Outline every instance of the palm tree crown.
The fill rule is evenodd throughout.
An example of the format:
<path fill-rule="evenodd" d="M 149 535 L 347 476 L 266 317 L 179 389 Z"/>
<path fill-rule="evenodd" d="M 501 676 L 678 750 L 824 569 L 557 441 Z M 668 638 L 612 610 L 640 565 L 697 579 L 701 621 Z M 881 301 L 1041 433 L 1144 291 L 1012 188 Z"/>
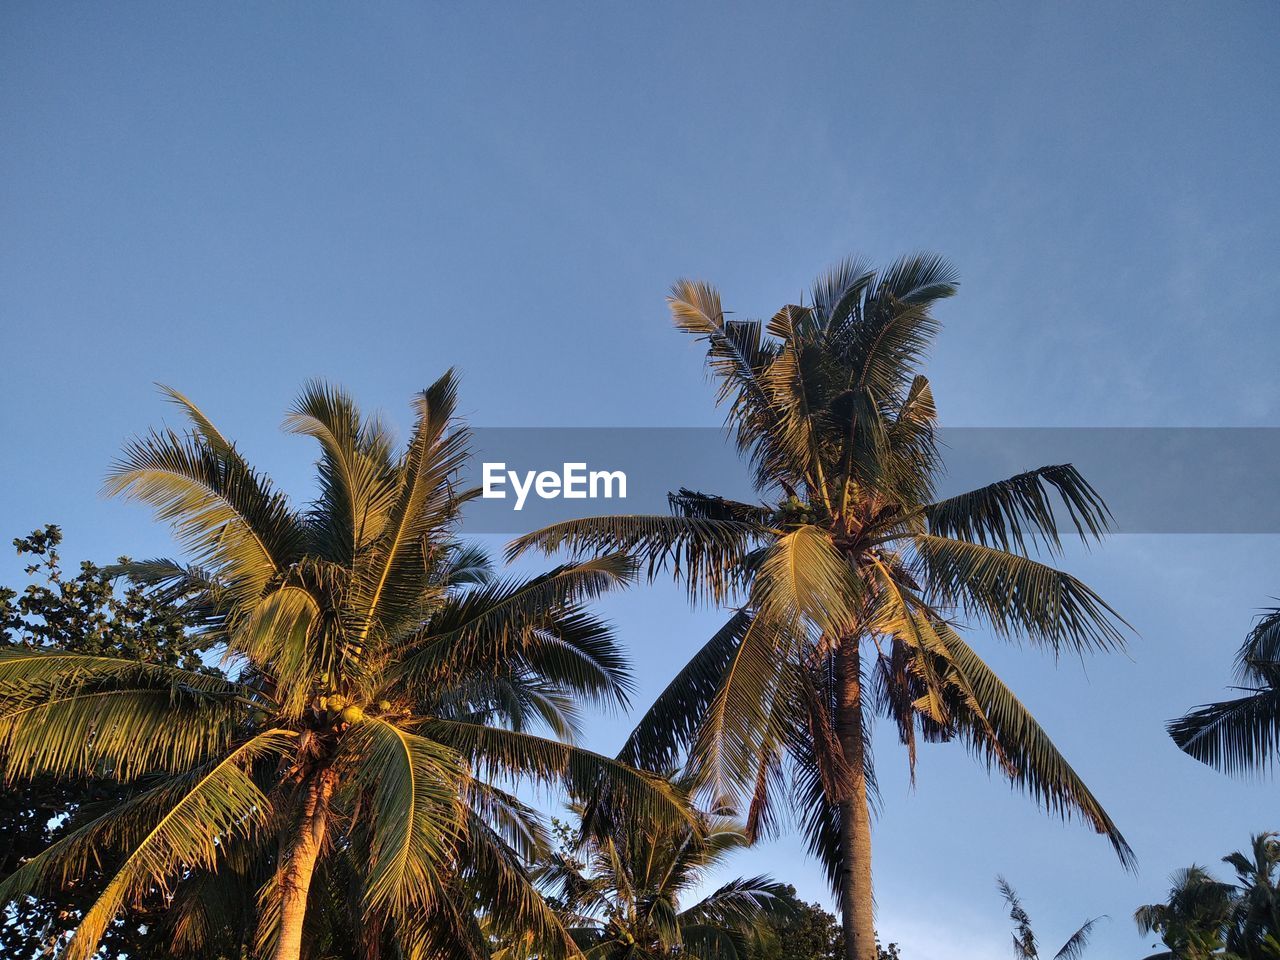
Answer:
<path fill-rule="evenodd" d="M 1195 865 L 1175 873 L 1167 901 L 1141 907 L 1135 913 L 1135 920 L 1142 933 L 1157 933 L 1168 950 L 1153 955 L 1147 960 L 1209 960 L 1212 956 L 1231 960 L 1277 960 L 1280 956 L 1280 841 L 1275 833 L 1254 834 L 1248 852 L 1236 851 L 1222 859 L 1236 871 L 1236 884 L 1217 880 L 1203 868 Z"/>
<path fill-rule="evenodd" d="M 997 877 L 997 886 L 1009 910 L 1009 918 L 1014 924 L 1012 943 L 1016 960 L 1040 960 L 1040 950 L 1030 917 L 1019 895 L 1003 877 Z M 1053 955 L 1052 960 L 1077 960 L 1086 950 L 1094 928 L 1103 917 L 1098 917 L 1086 921 L 1073 933 Z"/>
<path fill-rule="evenodd" d="M 590 960 L 662 960 L 686 956 L 695 960 L 746 960 L 750 942 L 766 918 L 783 913 L 786 887 L 764 876 L 733 879 L 688 907 L 681 903 L 736 851 L 750 844 L 744 827 L 728 808 L 697 813 L 691 823 L 668 826 L 627 818 L 592 816 L 588 826 L 561 850 L 550 856 L 539 872 L 541 883 L 557 904 L 578 945 Z"/>
<path fill-rule="evenodd" d="M 855 260 L 842 263 L 816 282 L 809 305 L 785 305 L 768 321 L 729 319 L 714 288 L 693 280 L 677 282 L 668 301 L 677 327 L 706 342 L 708 365 L 734 441 L 751 465 L 760 503 L 742 503 L 683 489 L 671 497 L 672 515 L 604 517 L 564 522 L 516 540 L 511 555 L 535 548 L 583 556 L 622 551 L 636 555 L 650 577 L 669 569 L 695 598 L 730 604 L 734 613 L 663 692 L 627 743 L 622 758 L 659 770 L 686 751 L 712 794 L 737 796 L 752 835 L 776 826 L 781 794 L 789 794 L 809 842 L 842 900 L 847 948 L 858 960 L 875 957 L 871 904 L 868 796 L 875 788 L 866 728 L 875 712 L 893 722 L 914 764 L 917 740 L 959 739 L 1054 813 L 1079 816 L 1110 840 L 1126 864 L 1132 853 L 1109 816 L 1021 702 L 965 641 L 962 622 L 980 622 L 1002 637 L 1021 636 L 1057 655 L 1120 647 L 1123 623 L 1093 591 L 1071 576 L 1031 558 L 1035 550 L 1057 553 L 1062 522 L 1086 541 L 1103 535 L 1110 515 L 1096 492 L 1071 465 L 1042 467 L 963 495 L 937 500 L 934 485 L 941 469 L 932 389 L 918 367 L 939 326 L 931 308 L 957 289 L 953 270 L 938 257 L 914 255 L 878 272 Z"/>
<path fill-rule="evenodd" d="M 606 626 L 583 604 L 632 576 L 630 561 L 615 556 L 562 567 L 525 581 L 496 578 L 484 554 L 458 540 L 458 472 L 467 458 L 468 433 L 455 419 L 456 381 L 450 372 L 415 398 L 416 425 L 401 453 L 380 420 L 362 417 L 348 395 L 319 383 L 307 386 L 285 421 L 288 429 L 319 441 L 319 494 L 308 510 L 294 509 L 185 396 L 168 391 L 192 423 L 190 432 L 156 431 L 130 444 L 108 478 L 107 491 L 147 503 L 177 531 L 189 561 L 156 560 L 131 565 L 130 576 L 185 598 L 205 628 L 198 642 L 222 648 L 227 675 L 54 651 L 17 651 L 0 656 L 0 763 L 7 782 L 43 774 L 110 776 L 136 786 L 135 796 L 25 864 L 0 889 L 0 902 L 73 880 L 104 850 L 118 856 L 119 867 L 65 950 L 68 960 L 88 958 L 106 926 L 135 899 L 157 889 L 174 898 L 175 946 L 217 948 L 219 936 L 239 937 L 230 903 L 250 900 L 248 915 L 257 917 L 257 952 L 275 957 L 339 956 L 306 908 L 312 889 L 343 892 L 336 901 L 356 904 L 354 921 L 341 932 L 361 957 L 375 957 L 390 942 L 401 957 L 475 956 L 491 930 L 517 930 L 549 956 L 572 952 L 574 947 L 522 868 L 545 848 L 545 833 L 531 811 L 500 787 L 501 778 L 533 777 L 587 796 L 602 783 L 659 820 L 684 822 L 683 802 L 660 779 L 562 742 L 574 732 L 577 702 L 625 703 L 629 686 L 625 663 Z"/>

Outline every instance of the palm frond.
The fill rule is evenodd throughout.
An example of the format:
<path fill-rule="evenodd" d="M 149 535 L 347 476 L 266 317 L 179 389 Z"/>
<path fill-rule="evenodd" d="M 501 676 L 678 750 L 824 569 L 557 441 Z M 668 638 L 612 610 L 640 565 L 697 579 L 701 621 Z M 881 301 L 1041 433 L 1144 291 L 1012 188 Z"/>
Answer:
<path fill-rule="evenodd" d="M 1070 575 L 1026 557 L 974 543 L 927 534 L 910 536 L 925 582 L 943 604 L 959 604 L 966 614 L 982 618 L 1004 637 L 1022 635 L 1059 653 L 1065 648 L 1073 652 L 1122 649 L 1124 638 L 1120 628 L 1128 626 L 1118 614 L 1090 588 Z"/>
<path fill-rule="evenodd" d="M 462 829 L 464 813 L 460 800 L 467 779 L 465 765 L 458 753 L 441 743 L 407 731 L 384 719 L 368 718 L 354 726 L 344 739 L 340 762 L 352 763 L 351 787 L 370 794 L 370 862 L 366 885 L 366 905 L 373 911 L 385 909 L 402 920 L 413 910 L 422 908 L 439 885 Z"/>
<path fill-rule="evenodd" d="M 961 689 L 963 697 L 956 709 L 956 720 L 969 745 L 991 765 L 999 765 L 1015 787 L 1024 790 L 1049 812 L 1065 817 L 1078 816 L 1098 833 L 1107 836 L 1122 864 L 1130 870 L 1136 865 L 1135 855 L 1111 818 L 1026 707 L 949 625 L 939 621 L 931 622 L 919 618 L 920 634 L 943 655 L 950 667 L 945 680 Z"/>
<path fill-rule="evenodd" d="M 657 698 L 630 735 L 619 754 L 619 759 L 631 765 L 653 770 L 668 769 L 674 764 L 680 751 L 691 742 L 722 682 L 726 671 L 752 622 L 752 614 L 745 608 L 737 611 L 688 662 Z"/>
<path fill-rule="evenodd" d="M 420 733 L 448 745 L 468 758 L 478 775 L 488 778 L 504 776 L 546 785 L 562 785 L 574 797 L 587 798 L 603 790 L 615 797 L 637 816 L 647 816 L 661 824 L 683 823 L 689 818 L 684 801 L 662 777 L 635 768 L 608 757 L 577 747 L 529 734 L 465 722 L 433 719 L 422 721 L 417 728 Z"/>
<path fill-rule="evenodd" d="M 161 521 L 170 523 L 197 565 L 215 569 L 231 591 L 248 601 L 260 593 L 268 581 L 298 556 L 303 542 L 302 525 L 282 494 L 273 491 L 266 478 L 251 470 L 240 457 L 193 436 L 185 437 L 163 430 L 132 441 L 107 476 L 105 492 L 149 504 Z"/>
<path fill-rule="evenodd" d="M 657 515 L 632 515 L 576 519 L 557 523 L 517 538 L 508 546 L 507 557 L 512 561 L 533 548 L 548 553 L 563 551 L 575 558 L 622 552 L 636 557 L 651 581 L 668 569 L 678 582 L 684 581 L 693 597 L 707 597 L 719 603 L 735 586 L 732 572 L 768 532 L 752 521 Z"/>
<path fill-rule="evenodd" d="M 101 937 L 122 908 L 133 899 L 167 883 L 184 870 L 213 866 L 221 846 L 265 823 L 270 813 L 269 802 L 245 769 L 259 759 L 288 750 L 297 735 L 283 730 L 268 730 L 252 738 L 215 763 L 159 787 L 104 820 L 90 824 L 30 860 L 0 885 L 0 901 L 8 901 L 42 888 L 61 872 L 63 880 L 71 878 L 66 863 L 82 863 L 106 842 L 126 846 L 125 858 L 93 905 L 85 913 L 64 955 L 71 960 L 88 960 L 95 953 Z"/>
<path fill-rule="evenodd" d="M 492 932 L 503 941 L 517 943 L 532 955 L 561 958 L 577 954 L 578 950 L 560 918 L 542 896 L 529 875 L 523 860 L 487 822 L 472 813 L 460 853 L 482 909 L 492 925 Z"/>
<path fill-rule="evenodd" d="M 308 381 L 284 421 L 286 431 L 315 438 L 322 448 L 318 465 L 320 492 L 312 517 L 312 528 L 318 535 L 318 542 L 328 559 L 346 564 L 382 530 L 397 489 L 391 458 L 391 441 L 384 427 L 377 420 L 364 421 L 351 397 L 345 391 L 318 380 Z"/>
<path fill-rule="evenodd" d="M 779 624 L 797 625 L 807 620 L 829 635 L 842 636 L 853 628 L 859 616 L 862 586 L 826 531 L 808 524 L 796 527 L 777 539 L 768 547 L 755 578 L 751 597 L 759 616 Z"/>
<path fill-rule="evenodd" d="M 1099 540 L 1109 529 L 1111 514 L 1097 492 L 1071 464 L 1063 464 L 1039 468 L 933 504 L 924 509 L 929 531 L 938 536 L 973 542 L 1007 551 L 1013 550 L 1025 554 L 1032 548 L 1060 552 L 1061 543 L 1054 506 L 1056 500 L 1064 508 L 1071 523 L 1082 540 Z"/>
<path fill-rule="evenodd" d="M 469 431 L 453 422 L 457 399 L 457 378 L 451 370 L 415 398 L 417 421 L 405 455 L 396 494 L 388 508 L 384 526 L 356 563 L 353 585 L 357 588 L 349 602 L 361 611 L 365 620 L 360 637 L 367 640 L 375 624 L 387 635 L 394 635 L 403 622 L 420 613 L 422 568 L 438 545 L 426 542 L 453 523 L 459 502 L 453 485 L 468 456 Z"/>
<path fill-rule="evenodd" d="M 784 695 L 781 686 L 799 638 L 786 626 L 757 617 L 748 624 L 729 661 L 714 695 L 698 727 L 697 738 L 691 746 L 689 768 L 695 772 L 699 790 L 713 796 L 742 798 L 751 788 L 756 778 L 761 744 L 770 742 L 777 698 Z"/>
<path fill-rule="evenodd" d="M 126 782 L 159 770 L 183 772 L 229 744 L 243 711 L 248 690 L 222 678 L 166 666 L 118 659 L 47 651 L 15 649 L 0 652 L 0 770 L 8 783 L 46 774 L 62 777 L 105 776 Z"/>
<path fill-rule="evenodd" d="M 1054 956 L 1054 960 L 1075 960 L 1082 955 L 1088 944 L 1094 928 L 1106 916 L 1101 916 L 1089 920 L 1078 929 L 1064 944 Z"/>
<path fill-rule="evenodd" d="M 1166 728 L 1177 746 L 1199 761 L 1232 774 L 1267 766 L 1273 762 L 1280 742 L 1280 688 L 1271 687 L 1252 691 L 1235 699 L 1203 705 L 1168 723 Z"/>

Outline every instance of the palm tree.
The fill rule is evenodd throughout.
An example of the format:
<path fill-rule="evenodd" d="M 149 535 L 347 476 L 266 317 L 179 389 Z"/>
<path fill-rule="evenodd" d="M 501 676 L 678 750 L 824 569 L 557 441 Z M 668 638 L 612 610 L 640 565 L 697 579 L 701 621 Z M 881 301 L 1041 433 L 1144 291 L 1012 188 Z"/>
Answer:
<path fill-rule="evenodd" d="M 1015 925 L 1012 939 L 1015 957 L 1019 960 L 1039 960 L 1039 949 L 1030 918 L 1017 893 L 1003 877 L 997 877 L 997 886 L 1009 909 L 1009 916 Z M 1094 927 L 1104 917 L 1097 917 L 1087 921 L 1071 935 L 1053 956 L 1053 960 L 1073 960 L 1082 955 L 1087 946 Z"/>
<path fill-rule="evenodd" d="M 1247 636 L 1236 657 L 1236 671 L 1243 695 L 1229 700 L 1200 706 L 1168 724 L 1169 733 L 1177 745 L 1195 759 L 1231 774 L 1270 765 L 1280 742 L 1280 608 L 1265 613 Z"/>
<path fill-rule="evenodd" d="M 630 561 L 616 556 L 562 567 L 525 581 L 496 578 L 482 552 L 459 541 L 457 475 L 467 459 L 468 432 L 455 420 L 456 380 L 451 371 L 415 398 L 416 425 L 399 455 L 384 423 L 361 415 L 348 395 L 319 383 L 309 384 L 286 419 L 286 428 L 319 441 L 318 496 L 309 509 L 297 510 L 181 393 L 167 392 L 191 420 L 191 432 L 157 431 L 130 443 L 108 477 L 107 491 L 149 504 L 187 547 L 190 563 L 160 559 L 131 566 L 133 577 L 187 598 L 205 626 L 201 643 L 222 645 L 228 677 L 163 665 L 53 651 L 11 651 L 0 656 L 0 770 L 6 783 L 38 776 L 109 776 L 137 787 L 134 796 L 26 863 L 0 887 L 0 902 L 76 879 L 104 853 L 118 855 L 118 867 L 65 949 L 68 960 L 89 958 L 112 919 L 145 892 L 174 896 L 175 942 L 204 940 L 223 902 L 240 902 L 263 881 L 250 910 L 258 922 L 256 954 L 286 960 L 302 955 L 308 901 L 317 882 L 357 898 L 359 919 L 347 932 L 367 940 L 365 957 L 392 941 L 398 957 L 473 956 L 484 924 L 528 932 L 549 957 L 574 951 L 573 945 L 522 869 L 546 840 L 528 809 L 499 787 L 515 777 L 557 784 L 582 797 L 604 784 L 662 822 L 685 822 L 684 803 L 661 779 L 568 744 L 579 701 L 625 704 L 630 681 L 610 631 L 583 604 L 633 575 Z"/>
<path fill-rule="evenodd" d="M 1234 915 L 1227 941 L 1230 950 L 1249 960 L 1277 960 L 1280 956 L 1280 877 L 1280 842 L 1276 833 L 1269 832 L 1253 835 L 1248 853 L 1237 851 L 1222 859 L 1236 870 L 1239 894 L 1235 902 Z"/>
<path fill-rule="evenodd" d="M 737 606 L 727 621 L 663 692 L 625 745 L 621 757 L 654 770 L 667 768 L 686 748 L 712 795 L 736 795 L 751 835 L 776 826 L 778 787 L 789 787 L 812 852 L 820 858 L 839 900 L 850 960 L 874 960 L 869 801 L 875 782 L 866 736 L 874 711 L 893 721 L 914 765 L 917 740 L 960 739 L 1053 813 L 1078 816 L 1110 840 L 1126 865 L 1132 853 L 1108 815 L 1029 712 L 962 637 L 960 618 L 988 624 L 1001 637 L 1022 636 L 1056 654 L 1119 648 L 1123 621 L 1083 582 L 1031 558 L 1032 550 L 1057 551 L 1063 521 L 1086 541 L 1103 535 L 1110 516 L 1098 495 L 1070 464 L 1042 467 L 966 494 L 938 501 L 933 490 L 940 469 L 931 386 L 917 369 L 939 326 L 930 308 L 957 288 L 953 270 L 940 258 L 914 255 L 881 272 L 848 260 L 817 281 L 809 306 L 786 305 L 768 321 L 726 319 L 718 292 L 703 282 L 679 281 L 668 298 L 677 327 L 707 342 L 707 361 L 739 450 L 749 459 L 760 502 L 748 504 L 685 490 L 671 496 L 672 515 L 602 517 L 560 523 L 513 541 L 510 556 L 535 548 L 584 556 L 619 550 L 638 556 L 650 578 L 669 568 L 694 597 Z"/>
<path fill-rule="evenodd" d="M 749 943 L 769 917 L 785 913 L 785 886 L 763 876 L 733 879 L 690 906 L 682 908 L 681 902 L 734 852 L 750 845 L 745 829 L 729 809 L 698 812 L 692 822 L 671 827 L 628 817 L 597 817 L 571 836 L 543 865 L 539 877 L 588 960 L 666 960 L 682 956 L 697 960 L 747 960 Z"/>
<path fill-rule="evenodd" d="M 1171 879 L 1172 885 L 1165 903 L 1141 906 L 1135 913 L 1134 918 L 1141 933 L 1157 933 L 1168 950 L 1150 956 L 1146 960 L 1202 960 L 1223 955 L 1225 933 L 1233 914 L 1237 892 L 1233 886 L 1216 880 L 1201 867 L 1193 865 L 1174 874 Z"/>
<path fill-rule="evenodd" d="M 1141 931 L 1158 933 L 1169 950 L 1152 956 L 1147 960 L 1204 960 L 1213 956 L 1229 960 L 1280 960 L 1280 840 L 1271 832 L 1253 835 L 1248 853 L 1237 851 L 1222 859 L 1236 870 L 1237 884 L 1219 881 L 1198 865 L 1175 873 L 1167 903 L 1143 906 L 1134 915 Z"/>

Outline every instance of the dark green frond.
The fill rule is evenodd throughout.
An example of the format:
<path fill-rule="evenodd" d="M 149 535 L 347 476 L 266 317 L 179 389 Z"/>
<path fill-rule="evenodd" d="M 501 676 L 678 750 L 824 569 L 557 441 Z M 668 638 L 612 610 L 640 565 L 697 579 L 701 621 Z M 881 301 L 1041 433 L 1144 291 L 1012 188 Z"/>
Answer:
<path fill-rule="evenodd" d="M 669 769 L 675 762 L 679 754 L 692 740 L 723 681 L 725 673 L 753 620 L 749 610 L 739 609 L 688 662 L 657 698 L 630 735 L 619 754 L 619 759 L 632 765 L 654 770 Z"/>
<path fill-rule="evenodd" d="M 1189 755 L 1204 763 L 1232 774 L 1271 765 L 1280 744 L 1280 688 L 1267 688 L 1250 692 L 1235 699 L 1204 705 L 1167 724 L 1167 729 L 1176 744 Z"/>
<path fill-rule="evenodd" d="M 1061 505 L 1079 536 L 1085 540 L 1099 540 L 1108 530 L 1111 515 L 1102 499 L 1071 464 L 1040 468 L 930 505 L 925 511 L 930 534 L 1026 553 L 1029 547 L 1057 552 L 1061 546 L 1054 502 Z"/>

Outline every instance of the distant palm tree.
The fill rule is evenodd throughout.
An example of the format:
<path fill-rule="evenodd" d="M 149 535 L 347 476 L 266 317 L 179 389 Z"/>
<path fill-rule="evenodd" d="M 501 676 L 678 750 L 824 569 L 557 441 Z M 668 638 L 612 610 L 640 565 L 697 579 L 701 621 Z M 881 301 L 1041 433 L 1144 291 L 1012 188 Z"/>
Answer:
<path fill-rule="evenodd" d="M 1009 909 L 1010 919 L 1014 922 L 1013 943 L 1015 957 L 1019 960 L 1040 960 L 1039 948 L 1029 916 L 1016 892 L 1003 877 L 997 877 L 997 885 Z M 1087 921 L 1073 933 L 1054 955 L 1051 960 L 1073 960 L 1082 955 L 1087 946 L 1094 927 L 1103 917 L 1097 917 Z"/>
<path fill-rule="evenodd" d="M 1248 853 L 1236 851 L 1222 859 L 1236 870 L 1237 884 L 1221 882 L 1197 865 L 1175 873 L 1167 903 L 1144 906 L 1134 914 L 1141 932 L 1157 932 L 1169 950 L 1154 955 L 1147 960 L 1204 960 L 1211 957 L 1226 960 L 1280 960 L 1280 841 L 1276 832 L 1253 835 Z"/>
<path fill-rule="evenodd" d="M 1172 885 L 1166 902 L 1140 907 L 1133 916 L 1141 933 L 1157 933 L 1168 950 L 1151 955 L 1147 960 L 1205 960 L 1223 955 L 1227 930 L 1233 914 L 1236 891 L 1233 886 L 1216 880 L 1203 868 L 1195 865 L 1174 873 L 1171 879 Z"/>
<path fill-rule="evenodd" d="M 490 779 L 532 777 L 586 796 L 603 784 L 661 822 L 685 822 L 684 803 L 661 779 L 529 730 L 541 726 L 562 738 L 572 734 L 577 701 L 624 702 L 629 687 L 624 662 L 605 624 L 588 613 L 582 603 L 633 576 L 630 562 L 617 556 L 561 567 L 526 581 L 495 579 L 484 555 L 457 540 L 459 505 L 470 495 L 455 486 L 467 455 L 468 433 L 455 419 L 456 381 L 450 372 L 415 398 L 416 426 L 401 455 L 381 421 L 362 417 L 349 396 L 318 383 L 308 386 L 285 421 L 288 429 L 320 441 L 318 494 L 309 510 L 294 509 L 185 396 L 168 391 L 192 422 L 190 434 L 159 430 L 129 444 L 107 481 L 107 491 L 145 502 L 174 527 L 192 562 L 161 560 L 132 565 L 132 576 L 192 598 L 207 627 L 203 642 L 222 644 L 232 679 L 150 663 L 22 649 L 0 654 L 0 761 L 6 783 L 44 774 L 109 776 L 137 785 L 137 795 L 29 861 L 0 886 L 0 902 L 79 878 L 85 865 L 109 853 L 120 865 L 64 951 L 65 960 L 86 960 L 113 919 L 142 893 L 159 891 L 177 896 L 175 943 L 195 941 L 241 914 L 218 912 L 265 878 L 256 908 L 259 955 L 294 960 L 304 953 L 304 921 L 315 881 L 324 883 L 328 899 L 358 904 L 347 938 L 374 937 L 362 956 L 376 956 L 383 930 L 400 957 L 473 956 L 487 929 L 520 929 L 548 956 L 573 952 L 572 944 L 521 868 L 542 846 L 531 812 Z M 323 945 L 307 937 L 306 948 L 318 956 Z"/>
<path fill-rule="evenodd" d="M 1249 853 L 1235 852 L 1222 859 L 1236 870 L 1239 894 L 1235 900 L 1233 922 L 1226 942 L 1230 950 L 1249 960 L 1280 960 L 1280 847 L 1279 834 L 1269 832 L 1252 836 Z"/>
<path fill-rule="evenodd" d="M 1191 756 L 1211 766 L 1232 773 L 1268 766 L 1274 759 L 1280 740 L 1280 608 L 1265 613 L 1247 636 L 1236 657 L 1236 669 L 1243 695 L 1232 699 L 1200 706 L 1168 724 L 1168 730 L 1176 744 Z"/>
<path fill-rule="evenodd" d="M 917 740 L 960 739 L 1053 813 L 1078 815 L 1110 840 L 1126 864 L 1132 854 L 1114 823 L 1029 712 L 961 636 L 960 618 L 987 624 L 1001 637 L 1024 636 L 1055 654 L 1120 647 L 1122 620 L 1085 584 L 1028 556 L 1034 549 L 1057 551 L 1061 522 L 1086 539 L 1102 536 L 1109 518 L 1104 502 L 1071 465 L 1046 466 L 950 499 L 935 499 L 940 468 L 933 396 L 919 365 L 939 326 L 931 307 L 957 289 L 954 271 L 940 258 L 915 255 L 879 272 L 848 260 L 817 281 L 809 306 L 784 305 L 768 322 L 727 319 L 718 293 L 704 282 L 680 281 L 668 299 L 677 327 L 707 342 L 707 360 L 739 449 L 752 465 L 760 503 L 747 504 L 685 490 L 671 497 L 672 515 L 602 517 L 560 523 L 514 541 L 511 556 L 532 548 L 583 556 L 619 550 L 637 554 L 651 576 L 670 568 L 694 596 L 741 606 L 661 694 L 620 755 L 649 769 L 664 769 L 686 747 L 712 795 L 736 794 L 752 836 L 778 822 L 777 788 L 791 787 L 804 829 L 839 898 L 850 960 L 875 960 L 869 800 L 875 785 L 866 737 L 874 711 L 890 717 L 914 761 Z"/>
<path fill-rule="evenodd" d="M 669 827 L 622 818 L 598 818 L 585 830 L 580 844 L 572 843 L 549 858 L 539 873 L 545 890 L 562 911 L 563 921 L 589 960 L 668 960 L 679 957 L 694 960 L 747 960 L 749 945 L 768 917 L 785 913 L 786 887 L 764 876 L 733 879 L 688 907 L 681 903 L 735 852 L 750 844 L 742 824 L 727 810 L 698 813 L 692 823 Z"/>

